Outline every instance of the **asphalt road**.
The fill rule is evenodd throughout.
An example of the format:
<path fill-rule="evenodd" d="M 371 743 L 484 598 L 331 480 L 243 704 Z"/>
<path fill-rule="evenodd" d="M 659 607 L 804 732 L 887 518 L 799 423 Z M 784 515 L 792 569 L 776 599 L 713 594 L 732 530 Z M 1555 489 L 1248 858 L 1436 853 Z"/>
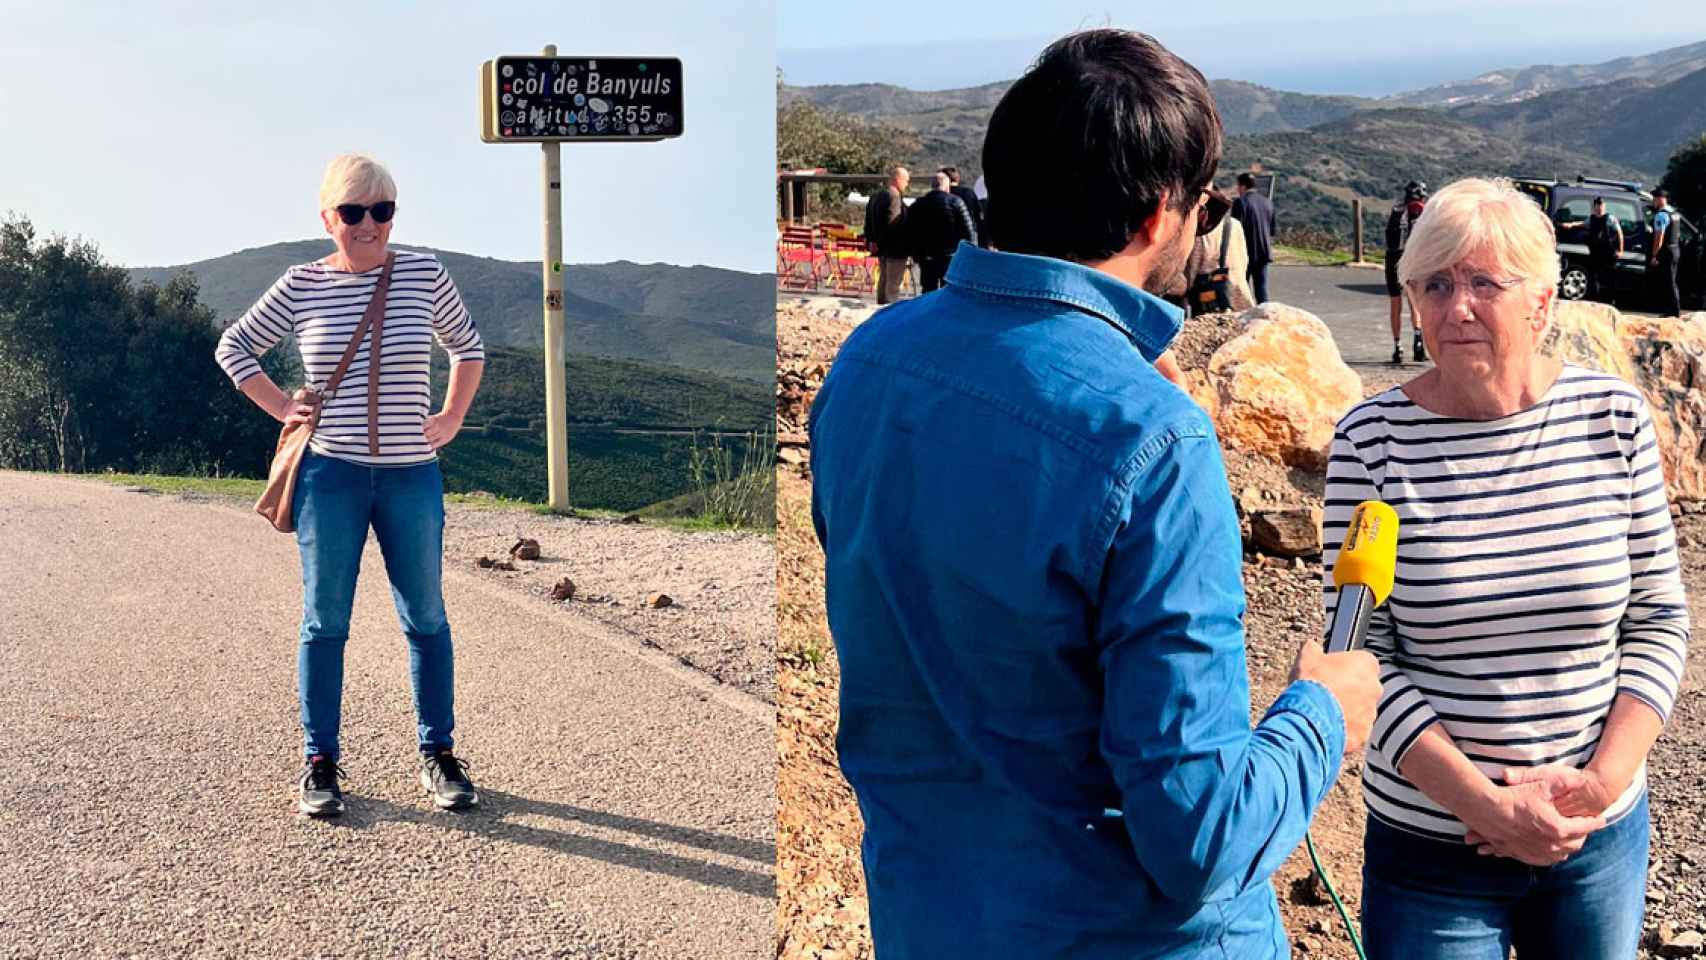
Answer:
<path fill-rule="evenodd" d="M 1322 319 L 1331 330 L 1342 357 L 1350 367 L 1378 366 L 1390 369 L 1391 342 L 1389 298 L 1386 291 L 1383 270 L 1379 267 L 1331 267 L 1271 266 L 1269 272 L 1268 294 L 1272 300 L 1307 310 Z M 1407 306 L 1402 321 L 1405 368 L 1417 373 L 1428 365 L 1410 362 L 1410 316 Z"/>
<path fill-rule="evenodd" d="M 340 821 L 314 822 L 294 815 L 294 777 L 301 759 L 293 664 L 301 585 L 294 541 L 233 506 L 134 493 L 95 481 L 0 472 L 0 721 L 7 759 L 0 767 L 0 957 L 606 957 L 753 958 L 771 955 L 774 932 L 774 751 L 772 707 L 636 653 L 634 643 L 450 568 L 445 587 L 456 642 L 458 745 L 485 797 L 482 809 L 461 815 L 432 810 L 418 785 L 406 653 L 376 549 L 369 543 L 347 654 L 343 721 L 348 812 Z"/>

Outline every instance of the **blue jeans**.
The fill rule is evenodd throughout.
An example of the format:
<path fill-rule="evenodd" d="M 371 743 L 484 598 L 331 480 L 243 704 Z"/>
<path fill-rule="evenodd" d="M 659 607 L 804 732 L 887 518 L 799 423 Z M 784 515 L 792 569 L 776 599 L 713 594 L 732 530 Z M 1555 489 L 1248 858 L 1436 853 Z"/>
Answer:
<path fill-rule="evenodd" d="M 437 461 L 403 467 L 371 467 L 310 453 L 305 455 L 292 504 L 303 571 L 304 602 L 298 654 L 298 676 L 305 754 L 338 757 L 344 653 L 363 549 L 370 524 L 380 545 L 399 618 L 410 649 L 410 670 L 421 751 L 450 750 L 453 726 L 453 651 L 441 590 L 444 512 L 442 475 Z"/>
<path fill-rule="evenodd" d="M 1513 946 L 1520 960 L 1569 957 L 1573 960 L 1632 960 L 1636 955 L 1643 922 L 1650 823 L 1646 796 L 1616 822 L 1589 836 L 1580 852 L 1553 867 L 1536 868 L 1508 858 L 1483 857 L 1467 844 L 1455 844 L 1411 835 L 1369 818 L 1366 832 L 1362 929 L 1369 960 L 1505 960 Z"/>

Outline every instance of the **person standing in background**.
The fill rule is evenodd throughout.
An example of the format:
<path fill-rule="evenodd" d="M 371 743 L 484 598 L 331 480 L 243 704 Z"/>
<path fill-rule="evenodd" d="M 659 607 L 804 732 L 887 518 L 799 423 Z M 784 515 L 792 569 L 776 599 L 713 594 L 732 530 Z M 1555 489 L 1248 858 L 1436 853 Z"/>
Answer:
<path fill-rule="evenodd" d="M 1586 295 L 1589 300 L 1610 303 L 1615 289 L 1615 270 L 1618 259 L 1624 251 L 1624 238 L 1619 221 L 1608 213 L 1603 197 L 1595 197 L 1592 206 L 1592 212 L 1587 222 L 1586 238 L 1589 254 L 1588 286 Z"/>
<path fill-rule="evenodd" d="M 1255 302 L 1259 304 L 1267 301 L 1267 269 L 1272 260 L 1272 239 L 1276 231 L 1275 213 L 1271 201 L 1257 190 L 1254 176 L 1247 172 L 1238 174 L 1236 182 L 1238 199 L 1234 201 L 1232 214 L 1241 224 L 1248 258 L 1247 273 Z"/>
<path fill-rule="evenodd" d="M 956 166 L 942 167 L 940 172 L 947 174 L 950 181 L 949 192 L 960 199 L 966 206 L 970 213 L 974 230 L 977 238 L 974 242 L 986 250 L 989 246 L 988 236 L 982 202 L 973 188 L 962 185 L 961 174 Z"/>
<path fill-rule="evenodd" d="M 962 241 L 977 245 L 977 234 L 971 214 L 965 203 L 949 191 L 952 182 L 946 173 L 937 172 L 934 189 L 915 202 L 909 212 L 908 236 L 913 257 L 920 265 L 920 293 L 928 293 L 940 288 L 956 249 Z"/>
<path fill-rule="evenodd" d="M 901 283 L 908 270 L 908 247 L 906 232 L 904 193 L 910 179 L 909 171 L 904 166 L 895 166 L 890 170 L 888 183 L 872 197 L 867 206 L 864 227 L 864 236 L 871 250 L 879 259 L 879 276 L 877 299 L 879 305 L 890 303 L 897 298 Z"/>
<path fill-rule="evenodd" d="M 1651 245 L 1648 263 L 1648 272 L 1657 288 L 1657 296 L 1660 316 L 1680 317 L 1681 312 L 1678 270 L 1681 257 L 1680 220 L 1668 204 L 1668 192 L 1662 188 L 1653 192 L 1653 206 L 1654 214 Z"/>
<path fill-rule="evenodd" d="M 1398 276 L 1398 265 L 1414 223 L 1424 210 L 1427 196 L 1426 184 L 1413 179 L 1406 184 L 1402 199 L 1392 207 L 1385 229 L 1385 256 L 1384 273 L 1390 301 L 1390 325 L 1394 344 L 1391 360 L 1392 365 L 1403 365 L 1401 338 L 1404 291 Z M 1413 335 L 1413 357 L 1416 362 L 1425 361 L 1426 354 L 1413 303 L 1410 312 Z"/>

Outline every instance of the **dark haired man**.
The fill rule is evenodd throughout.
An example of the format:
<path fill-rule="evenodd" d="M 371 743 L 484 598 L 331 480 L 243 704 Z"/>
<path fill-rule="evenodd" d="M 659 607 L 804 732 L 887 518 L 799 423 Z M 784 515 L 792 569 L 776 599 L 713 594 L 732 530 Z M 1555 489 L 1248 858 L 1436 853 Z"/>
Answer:
<path fill-rule="evenodd" d="M 982 202 L 973 188 L 963 185 L 960 172 L 956 166 L 945 166 L 939 171 L 948 176 L 950 181 L 949 192 L 960 199 L 966 206 L 970 214 L 976 237 L 975 244 L 985 248 L 989 247 Z"/>
<path fill-rule="evenodd" d="M 1274 208 L 1268 198 L 1256 190 L 1256 180 L 1250 172 L 1238 174 L 1236 181 L 1238 199 L 1233 202 L 1232 215 L 1241 223 L 1248 255 L 1247 274 L 1256 304 L 1267 302 L 1267 269 L 1272 260 L 1272 238 L 1276 232 Z"/>
<path fill-rule="evenodd" d="M 1222 128 L 1203 76 L 1146 35 L 1099 29 L 1058 40 L 1004 96 L 989 121 L 983 155 L 995 252 L 961 246 L 940 292 L 879 311 L 850 334 L 812 409 L 813 519 L 826 556 L 827 610 L 841 665 L 839 761 L 861 804 L 873 941 L 882 960 L 953 957 L 1100 958 L 1285 957 L 1288 945 L 1268 878 L 1297 844 L 1347 752 L 1367 740 L 1380 687 L 1368 653 L 1325 655 L 1316 638 L 1302 638 L 1292 683 L 1251 729 L 1238 524 L 1210 418 L 1155 367 L 1180 325 L 1180 311 L 1149 293 L 1176 278 L 1199 230 L 1198 210 L 1220 157 Z"/>
<path fill-rule="evenodd" d="M 1681 311 L 1678 277 L 1681 255 L 1680 222 L 1668 203 L 1668 191 L 1660 189 L 1653 192 L 1653 216 L 1648 267 L 1648 273 L 1657 289 L 1660 316 L 1680 317 Z"/>

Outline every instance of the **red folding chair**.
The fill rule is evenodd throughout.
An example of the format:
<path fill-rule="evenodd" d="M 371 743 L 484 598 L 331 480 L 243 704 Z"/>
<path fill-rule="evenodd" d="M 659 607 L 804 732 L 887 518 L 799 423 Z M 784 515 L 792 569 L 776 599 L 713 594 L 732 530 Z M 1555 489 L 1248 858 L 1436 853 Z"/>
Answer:
<path fill-rule="evenodd" d="M 859 239 L 831 239 L 826 252 L 826 258 L 830 268 L 828 276 L 829 286 L 839 292 L 862 294 L 876 292 L 878 260 L 871 252 L 866 241 Z"/>
<path fill-rule="evenodd" d="M 777 266 L 778 286 L 785 290 L 812 291 L 819 289 L 827 275 L 827 263 L 816 242 L 813 230 L 808 227 L 787 227 L 778 242 L 778 257 Z"/>

